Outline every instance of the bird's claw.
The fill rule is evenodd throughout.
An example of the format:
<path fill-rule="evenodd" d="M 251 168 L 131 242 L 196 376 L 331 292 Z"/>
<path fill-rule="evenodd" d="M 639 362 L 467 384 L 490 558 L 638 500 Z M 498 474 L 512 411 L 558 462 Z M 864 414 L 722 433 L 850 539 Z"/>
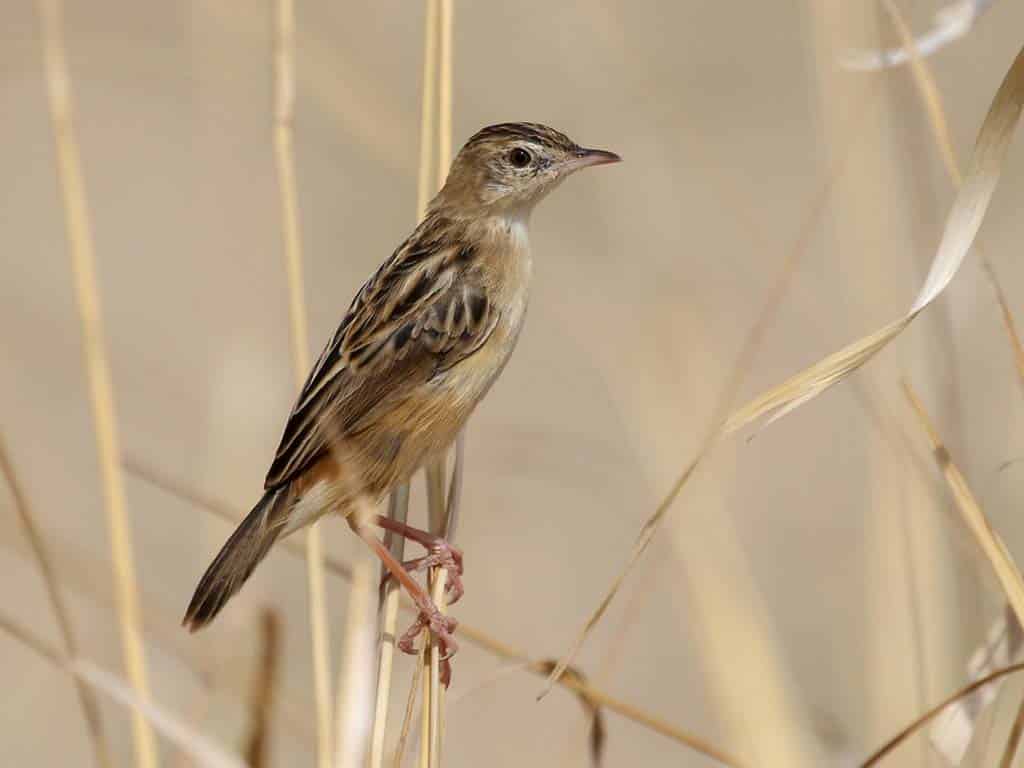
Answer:
<path fill-rule="evenodd" d="M 402 562 L 403 568 L 412 573 L 436 567 L 445 571 L 447 575 L 445 591 L 449 605 L 456 603 L 464 594 L 464 588 L 461 576 L 463 572 L 463 556 L 461 550 L 450 544 L 444 538 L 438 538 L 427 546 L 428 554 L 422 557 Z M 381 581 L 382 586 L 388 582 L 393 576 L 386 572 Z"/>
<path fill-rule="evenodd" d="M 457 620 L 444 614 L 435 606 L 432 605 L 421 611 L 412 625 L 402 636 L 397 643 L 398 648 L 405 653 L 416 656 L 419 652 L 414 643 L 425 627 L 429 628 L 441 652 L 441 680 L 447 688 L 451 677 L 450 659 L 458 652 L 458 644 L 453 635 L 458 624 Z"/>

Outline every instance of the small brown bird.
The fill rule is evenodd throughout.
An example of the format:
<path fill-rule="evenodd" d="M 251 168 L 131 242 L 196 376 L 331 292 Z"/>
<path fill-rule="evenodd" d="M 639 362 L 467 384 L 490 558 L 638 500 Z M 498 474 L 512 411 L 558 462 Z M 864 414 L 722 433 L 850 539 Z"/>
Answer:
<path fill-rule="evenodd" d="M 453 602 L 461 593 L 461 555 L 440 538 L 379 516 L 363 521 L 354 510 L 377 507 L 385 496 L 433 457 L 446 450 L 505 365 L 517 341 L 526 308 L 531 265 L 527 228 L 533 207 L 571 173 L 588 166 L 617 162 L 621 158 L 608 151 L 582 148 L 558 131 L 534 123 L 504 123 L 483 128 L 466 143 L 454 160 L 444 187 L 430 204 L 422 222 L 361 289 L 312 370 L 294 406 L 266 480 L 264 496 L 232 534 L 201 579 L 185 615 L 183 624 L 193 631 L 209 623 L 246 580 L 276 540 L 306 526 L 329 512 L 339 512 L 380 557 L 388 571 L 406 588 L 421 614 L 399 645 L 407 652 L 424 625 L 435 633 L 446 657 L 455 652 L 454 621 L 441 613 L 406 568 L 438 565 L 449 569 Z M 430 554 L 411 565 L 396 561 L 368 526 L 370 522 L 423 544 Z"/>

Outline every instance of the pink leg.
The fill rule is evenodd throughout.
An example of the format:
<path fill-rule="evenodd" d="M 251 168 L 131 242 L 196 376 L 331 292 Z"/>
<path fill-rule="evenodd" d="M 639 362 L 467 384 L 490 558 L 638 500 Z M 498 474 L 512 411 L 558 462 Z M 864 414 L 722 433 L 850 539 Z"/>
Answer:
<path fill-rule="evenodd" d="M 433 567 L 443 568 L 447 573 L 446 593 L 450 604 L 457 602 L 465 592 L 461 578 L 463 571 L 463 556 L 461 550 L 448 543 L 443 537 L 407 525 L 382 515 L 377 515 L 373 520 L 378 526 L 424 546 L 428 551 L 427 556 L 404 562 L 403 567 L 409 571 L 413 572 Z"/>
<path fill-rule="evenodd" d="M 411 655 L 416 653 L 413 643 L 423 628 L 428 627 L 436 637 L 442 652 L 442 665 L 441 678 L 446 688 L 450 682 L 451 674 L 450 660 L 458 650 L 458 645 L 452 634 L 457 626 L 456 620 L 441 613 L 424 589 L 417 583 L 403 566 L 373 533 L 357 524 L 355 520 L 349 518 L 349 525 L 374 551 L 394 578 L 403 586 L 419 610 L 419 614 L 413 625 L 398 642 L 398 648 Z"/>

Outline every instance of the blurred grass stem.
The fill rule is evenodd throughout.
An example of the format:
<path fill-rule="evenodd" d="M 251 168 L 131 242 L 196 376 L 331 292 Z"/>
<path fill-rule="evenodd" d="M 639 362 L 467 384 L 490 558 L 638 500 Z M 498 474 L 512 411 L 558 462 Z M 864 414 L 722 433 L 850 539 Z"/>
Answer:
<path fill-rule="evenodd" d="M 301 389 L 310 368 L 309 342 L 302 262 L 302 251 L 297 198 L 292 125 L 294 113 L 295 89 L 294 50 L 295 25 L 293 0 L 276 0 L 274 68 L 274 146 L 282 220 L 284 255 L 288 284 L 289 308 L 293 365 L 297 391 Z M 328 634 L 323 557 L 323 544 L 318 523 L 312 523 L 306 534 L 308 552 L 307 569 L 317 731 L 318 768 L 329 768 L 332 754 L 331 739 L 330 643 Z"/>
<path fill-rule="evenodd" d="M 132 539 L 120 463 L 120 451 L 112 380 L 106 347 L 90 219 L 73 116 L 71 85 L 64 52 L 62 8 L 60 0 L 39 0 L 38 8 L 41 25 L 46 79 L 67 238 L 70 253 L 101 477 L 112 551 L 122 649 L 127 675 L 139 699 L 146 703 L 150 698 L 142 639 L 138 591 L 132 549 Z M 136 762 L 139 768 L 156 768 L 158 762 L 156 746 L 151 727 L 142 713 L 136 708 L 133 712 L 133 732 Z"/>

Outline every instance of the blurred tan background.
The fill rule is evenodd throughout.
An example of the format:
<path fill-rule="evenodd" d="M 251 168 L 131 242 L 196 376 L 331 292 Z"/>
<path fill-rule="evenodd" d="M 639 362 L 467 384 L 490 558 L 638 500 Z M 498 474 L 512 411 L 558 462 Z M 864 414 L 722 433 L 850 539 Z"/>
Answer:
<path fill-rule="evenodd" d="M 539 120 L 626 158 L 622 165 L 573 178 L 534 215 L 535 284 L 528 323 L 513 361 L 470 425 L 462 530 L 468 590 L 455 615 L 543 659 L 561 654 L 620 566 L 637 531 L 699 444 L 743 342 L 805 228 L 807 245 L 740 390 L 746 398 L 902 312 L 918 290 L 953 196 L 908 69 L 863 76 L 834 68 L 842 47 L 897 40 L 872 3 L 846 3 L 835 29 L 818 3 L 596 2 L 455 3 L 454 143 L 490 122 Z M 955 512 L 897 385 L 904 374 L 916 385 L 991 519 L 1016 555 L 1024 557 L 1024 527 L 1017 512 L 1024 466 L 999 467 L 1024 453 L 1021 393 L 993 293 L 973 256 L 947 294 L 866 370 L 750 441 L 725 441 L 685 492 L 578 662 L 601 687 L 760 765 L 852 766 L 915 715 L 965 682 L 965 662 L 1001 609 L 999 588 Z M 124 453 L 242 511 L 256 499 L 293 395 L 285 278 L 271 134 L 271 3 L 68 1 L 66 33 Z M 0 16 L 0 428 L 54 553 L 86 657 L 121 670 L 109 552 L 33 3 L 6 1 Z M 420 2 L 341 3 L 298 2 L 296 153 L 311 335 L 319 351 L 360 284 L 414 225 L 423 10 Z M 126 476 L 154 697 L 229 747 L 240 743 L 262 605 L 279 609 L 285 625 L 281 693 L 273 734 L 273 765 L 313 766 L 315 738 L 304 563 L 283 551 L 272 555 L 212 629 L 190 637 L 177 624 L 198 577 L 230 530 L 226 523 L 131 475 Z M 537 704 L 538 678 L 516 672 L 450 704 L 445 764 L 455 766 L 587 766 L 586 729 L 579 703 L 561 690 Z M 15 642 L 0 636 L 0 748 L 7 766 L 90 765 L 86 732 L 68 679 Z M 1003 0 L 967 36 L 930 59 L 964 161 L 992 96 L 1022 42 L 1024 5 Z M 53 615 L 6 490 L 0 496 L 0 598 L 4 614 L 57 641 Z M 1016 146 L 980 237 L 1015 310 L 1023 315 L 1024 151 Z M 713 762 L 615 715 L 609 715 L 605 766 L 710 766 Z M 1009 683 L 967 764 L 994 765 L 1022 687 Z M 456 661 L 452 698 L 497 674 L 504 664 L 466 642 Z M 123 766 L 132 758 L 129 717 L 105 700 L 102 713 Z M 328 580 L 335 670 L 346 611 L 344 582 Z M 358 542 L 335 520 L 323 526 L 330 551 L 351 558 Z M 891 765 L 940 765 L 918 737 L 892 758 Z M 915 30 L 928 27 L 937 2 L 900 2 Z M 401 659 L 394 712 L 404 705 L 411 664 Z M 821 218 L 808 226 L 829 174 L 838 167 Z"/>

